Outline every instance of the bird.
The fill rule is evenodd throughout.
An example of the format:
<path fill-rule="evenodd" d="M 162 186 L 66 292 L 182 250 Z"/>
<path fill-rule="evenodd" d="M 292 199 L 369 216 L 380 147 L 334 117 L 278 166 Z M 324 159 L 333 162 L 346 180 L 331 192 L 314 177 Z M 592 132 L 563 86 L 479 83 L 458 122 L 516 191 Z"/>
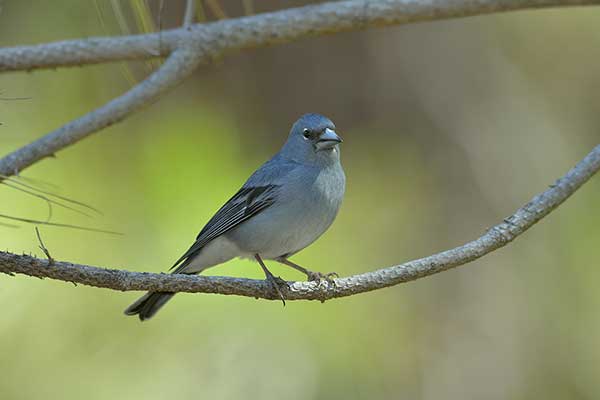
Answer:
<path fill-rule="evenodd" d="M 237 257 L 253 259 L 260 265 L 267 281 L 285 306 L 285 297 L 282 290 L 286 283 L 280 278 L 274 276 L 265 265 L 265 260 L 275 261 L 302 272 L 312 281 L 333 280 L 337 273 L 325 274 L 309 270 L 288 259 L 314 242 L 329 228 L 336 218 L 344 196 L 346 178 L 340 160 L 340 145 L 342 141 L 331 119 L 319 114 L 310 113 L 303 115 L 293 124 L 286 141 L 279 151 L 252 174 L 238 191 L 217 211 L 200 232 L 191 246 L 175 263 L 171 269 L 174 274 L 196 274 Z M 141 321 L 151 318 L 176 293 L 164 292 L 148 292 L 125 310 L 125 315 L 137 315 Z"/>

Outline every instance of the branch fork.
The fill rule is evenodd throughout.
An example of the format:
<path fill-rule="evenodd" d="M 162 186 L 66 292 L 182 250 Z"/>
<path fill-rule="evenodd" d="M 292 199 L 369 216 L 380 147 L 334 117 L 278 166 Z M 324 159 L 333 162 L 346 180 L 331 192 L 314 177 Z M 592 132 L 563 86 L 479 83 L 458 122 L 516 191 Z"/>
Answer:
<path fill-rule="evenodd" d="M 129 91 L 91 112 L 66 124 L 0 159 L 0 182 L 11 176 L 102 129 L 119 122 L 157 100 L 188 77 L 203 63 L 232 51 L 292 42 L 303 38 L 369 28 L 463 17 L 524 9 L 600 4 L 600 0 L 377 0 L 351 0 L 331 2 L 204 24 L 193 24 L 194 0 L 188 0 L 183 28 L 149 34 L 62 41 L 38 45 L 0 48 L 0 72 L 56 68 L 120 61 L 146 59 L 162 56 L 168 57 L 160 68 Z M 600 169 L 600 144 L 563 177 L 510 216 L 478 238 L 461 246 L 417 260 L 357 275 L 334 279 L 334 285 L 312 282 L 289 282 L 289 287 L 283 289 L 286 300 L 324 300 L 376 290 L 421 278 L 469 263 L 511 242 L 565 201 Z M 273 300 L 280 299 L 267 281 L 227 277 L 178 275 L 132 272 L 57 261 L 53 259 L 37 231 L 40 247 L 48 260 L 0 251 L 0 272 L 53 279 L 122 291 L 140 290 L 147 291 L 209 293 L 245 296 Z"/>

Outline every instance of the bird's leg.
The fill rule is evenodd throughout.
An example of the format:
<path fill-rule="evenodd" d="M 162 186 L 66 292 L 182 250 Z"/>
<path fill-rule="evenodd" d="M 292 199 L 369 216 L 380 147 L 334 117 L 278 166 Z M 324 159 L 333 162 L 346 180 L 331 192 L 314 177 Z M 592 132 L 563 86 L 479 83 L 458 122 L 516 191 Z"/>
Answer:
<path fill-rule="evenodd" d="M 262 268 L 265 274 L 267 280 L 271 285 L 277 293 L 282 301 L 285 307 L 285 298 L 281 290 L 281 286 L 288 288 L 287 282 L 280 278 L 275 276 L 268 270 L 259 254 L 254 254 L 255 258 L 258 262 Z"/>
<path fill-rule="evenodd" d="M 334 278 L 340 277 L 336 272 L 332 272 L 324 274 L 320 272 L 311 271 L 283 257 L 281 257 L 276 259 L 276 261 L 293 268 L 305 274 L 309 281 L 315 281 L 319 282 L 325 279 L 329 284 L 335 285 Z"/>

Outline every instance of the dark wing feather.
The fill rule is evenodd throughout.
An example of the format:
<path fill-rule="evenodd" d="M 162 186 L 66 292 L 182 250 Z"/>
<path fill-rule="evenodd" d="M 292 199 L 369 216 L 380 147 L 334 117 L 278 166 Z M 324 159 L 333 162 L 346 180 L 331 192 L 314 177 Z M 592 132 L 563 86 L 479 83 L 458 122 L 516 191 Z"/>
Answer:
<path fill-rule="evenodd" d="M 181 271 L 202 248 L 212 240 L 232 229 L 241 223 L 256 215 L 274 203 L 274 194 L 279 185 L 264 185 L 266 186 L 243 187 L 228 201 L 217 212 L 200 232 L 197 237 L 195 242 L 182 257 L 180 257 L 171 269 L 179 266 L 173 273 Z"/>

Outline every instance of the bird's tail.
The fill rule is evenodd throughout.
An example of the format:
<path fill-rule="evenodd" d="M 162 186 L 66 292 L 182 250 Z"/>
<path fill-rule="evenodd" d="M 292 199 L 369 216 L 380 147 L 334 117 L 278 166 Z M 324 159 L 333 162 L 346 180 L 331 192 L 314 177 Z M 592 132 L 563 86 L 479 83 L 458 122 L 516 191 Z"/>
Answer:
<path fill-rule="evenodd" d="M 142 321 L 149 319 L 163 306 L 173 297 L 175 293 L 163 292 L 148 292 L 127 308 L 124 312 L 127 315 L 138 315 L 139 319 Z"/>

